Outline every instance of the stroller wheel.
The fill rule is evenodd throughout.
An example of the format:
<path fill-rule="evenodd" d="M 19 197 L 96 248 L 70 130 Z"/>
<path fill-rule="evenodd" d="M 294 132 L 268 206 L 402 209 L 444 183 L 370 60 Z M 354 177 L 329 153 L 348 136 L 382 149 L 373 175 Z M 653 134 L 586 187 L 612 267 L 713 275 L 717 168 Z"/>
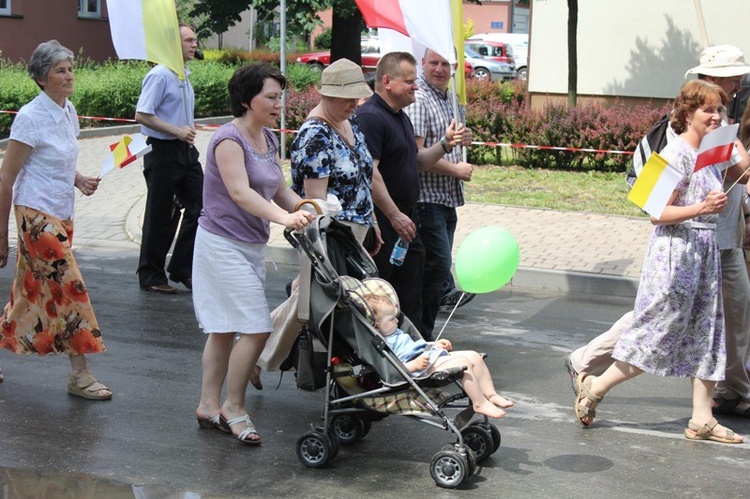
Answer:
<path fill-rule="evenodd" d="M 310 431 L 298 439 L 296 449 L 298 458 L 303 465 L 310 468 L 320 468 L 326 465 L 329 460 L 333 458 L 333 445 L 329 436 L 322 432 L 318 431 Z"/>
<path fill-rule="evenodd" d="M 340 440 L 338 438 L 334 433 L 329 431 L 330 432 L 326 432 L 326 436 L 327 436 L 331 444 L 332 453 L 331 454 L 330 459 L 335 458 L 339 452 L 341 444 Z M 319 432 L 323 433 L 323 428 L 318 428 Z"/>
<path fill-rule="evenodd" d="M 499 429 L 494 425 L 486 422 L 486 426 L 488 426 L 492 437 L 493 443 L 493 448 L 492 453 L 495 453 L 499 448 L 501 444 L 501 435 Z"/>
<path fill-rule="evenodd" d="M 332 417 L 330 425 L 330 430 L 338 439 L 341 444 L 346 445 L 352 444 L 361 439 L 365 433 L 365 422 L 358 418 L 346 414 L 343 414 Z"/>
<path fill-rule="evenodd" d="M 475 473 L 477 466 L 477 460 L 476 456 L 474 452 L 469 446 L 465 445 L 462 447 L 458 445 L 458 442 L 453 444 L 447 444 L 443 446 L 441 450 L 453 450 L 466 457 L 468 468 L 467 478 L 471 476 Z"/>
<path fill-rule="evenodd" d="M 471 449 L 475 453 L 476 461 L 480 463 L 489 458 L 494 451 L 494 440 L 489 429 L 480 424 L 471 424 L 465 428 L 461 432 L 465 445 Z"/>
<path fill-rule="evenodd" d="M 430 472 L 432 477 L 438 486 L 444 488 L 455 488 L 461 485 L 465 479 L 469 476 L 468 463 L 467 458 L 463 456 L 456 450 L 441 450 L 433 456 L 430 465 Z"/>

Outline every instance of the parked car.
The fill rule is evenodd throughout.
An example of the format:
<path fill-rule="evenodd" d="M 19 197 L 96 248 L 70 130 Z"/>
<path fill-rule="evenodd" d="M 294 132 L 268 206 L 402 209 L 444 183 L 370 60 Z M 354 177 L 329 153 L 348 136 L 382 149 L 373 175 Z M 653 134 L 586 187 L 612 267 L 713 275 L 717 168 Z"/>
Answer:
<path fill-rule="evenodd" d="M 469 47 L 465 45 L 465 59 L 470 62 L 474 68 L 473 77 L 481 80 L 488 79 L 492 81 L 508 81 L 514 79 L 516 75 L 515 68 L 509 64 L 481 57 L 480 55 Z"/>
<path fill-rule="evenodd" d="M 527 75 L 528 55 L 529 35 L 522 33 L 483 33 L 471 36 L 467 42 L 473 43 L 478 41 L 491 42 L 497 42 L 504 43 L 512 47 L 517 76 L 518 80 L 527 80 Z"/>
<path fill-rule="evenodd" d="M 379 40 L 376 38 L 363 38 L 361 41 L 361 47 L 362 67 L 364 72 L 374 72 L 381 55 Z M 320 52 L 308 53 L 300 55 L 296 58 L 296 62 L 307 64 L 312 67 L 321 71 L 331 63 L 330 51 L 322 51 Z M 472 64 L 468 61 L 465 61 L 464 69 L 466 78 L 471 77 L 474 71 Z"/>
<path fill-rule="evenodd" d="M 502 42 L 494 42 L 478 40 L 467 40 L 465 45 L 477 52 L 480 56 L 509 64 L 515 67 L 515 61 L 512 46 Z"/>
<path fill-rule="evenodd" d="M 370 38 L 361 40 L 361 47 L 362 67 L 365 72 L 375 71 L 378 62 L 380 58 L 379 43 Z M 296 62 L 307 64 L 312 67 L 321 71 L 331 63 L 330 51 L 323 51 L 303 54 L 296 58 Z"/>

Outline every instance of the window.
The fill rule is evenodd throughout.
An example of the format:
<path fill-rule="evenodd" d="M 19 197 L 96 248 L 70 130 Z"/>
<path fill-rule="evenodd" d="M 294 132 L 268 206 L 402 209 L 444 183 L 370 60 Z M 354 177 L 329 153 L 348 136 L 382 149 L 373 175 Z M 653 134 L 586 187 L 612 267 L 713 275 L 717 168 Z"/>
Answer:
<path fill-rule="evenodd" d="M 0 0 L 0 15 L 11 15 L 11 0 Z"/>
<path fill-rule="evenodd" d="M 100 2 L 102 0 L 78 0 L 78 13 L 79 17 L 92 17 L 99 18 L 101 17 Z"/>

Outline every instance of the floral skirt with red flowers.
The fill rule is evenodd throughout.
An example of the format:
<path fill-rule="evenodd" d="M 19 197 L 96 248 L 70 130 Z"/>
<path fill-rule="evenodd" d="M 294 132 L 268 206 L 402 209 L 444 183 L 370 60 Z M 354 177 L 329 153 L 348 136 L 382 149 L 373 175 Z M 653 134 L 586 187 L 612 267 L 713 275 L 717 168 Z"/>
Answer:
<path fill-rule="evenodd" d="M 86 288 L 71 249 L 73 230 L 72 220 L 62 221 L 53 216 L 28 207 L 14 206 L 18 232 L 18 250 L 16 270 L 9 301 L 0 317 L 0 347 L 19 354 L 33 354 L 44 355 L 50 353 L 74 355 L 103 352 L 105 348 Z"/>

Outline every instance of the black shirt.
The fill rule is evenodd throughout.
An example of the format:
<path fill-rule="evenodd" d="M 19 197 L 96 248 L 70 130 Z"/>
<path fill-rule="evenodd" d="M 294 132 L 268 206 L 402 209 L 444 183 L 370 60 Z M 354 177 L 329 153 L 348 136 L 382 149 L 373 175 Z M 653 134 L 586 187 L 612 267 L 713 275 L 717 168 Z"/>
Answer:
<path fill-rule="evenodd" d="M 356 114 L 370 153 L 375 160 L 379 160 L 378 168 L 390 196 L 397 205 L 414 207 L 418 201 L 420 184 L 417 157 L 417 145 L 412 124 L 407 114 L 402 109 L 396 112 L 376 93 L 356 110 Z"/>

